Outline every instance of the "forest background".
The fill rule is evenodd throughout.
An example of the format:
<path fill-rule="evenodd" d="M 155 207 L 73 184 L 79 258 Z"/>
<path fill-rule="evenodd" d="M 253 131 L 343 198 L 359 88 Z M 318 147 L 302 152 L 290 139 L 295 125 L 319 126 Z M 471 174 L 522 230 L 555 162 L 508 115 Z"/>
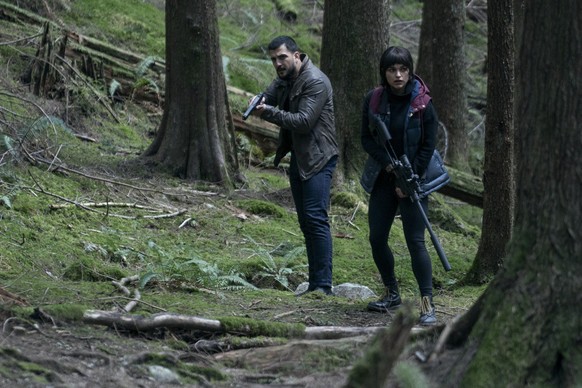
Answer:
<path fill-rule="evenodd" d="M 207 318 L 240 317 L 272 322 L 299 323 L 308 326 L 376 327 L 389 325 L 394 316 L 366 313 L 366 299 L 330 298 L 295 298 L 292 291 L 305 279 L 305 257 L 284 170 L 271 168 L 270 141 L 241 126 L 236 133 L 239 158 L 246 182 L 232 191 L 204 182 L 183 181 L 142 162 L 139 157 L 150 144 L 160 124 L 163 108 L 164 73 L 155 65 L 164 62 L 164 29 L 163 2 L 121 1 L 55 1 L 19 2 L 15 5 L 30 12 L 30 18 L 3 4 L 0 60 L 2 64 L 0 102 L 2 112 L 0 156 L 0 279 L 5 295 L 2 352 L 19 347 L 21 356 L 36 367 L 24 368 L 17 356 L 3 359 L 2 382 L 71 382 L 83 375 L 97 381 L 104 378 L 155 384 L 151 366 L 161 365 L 176 372 L 181 382 L 223 384 L 256 380 L 267 382 L 312 381 L 325 377 L 340 382 L 366 349 L 366 341 L 356 342 L 332 352 L 313 347 L 272 365 L 244 363 L 235 352 L 220 359 L 206 349 L 203 363 L 195 357 L 198 342 L 219 337 L 189 330 L 178 333 L 164 330 L 133 336 L 108 337 L 112 332 L 81 325 L 84 311 L 120 308 L 136 296 L 126 295 L 111 283 L 136 275 L 140 299 L 133 312 L 144 315 L 165 311 Z M 296 36 L 301 48 L 319 64 L 323 6 L 318 2 L 289 2 L 291 9 L 280 8 L 283 2 L 257 1 L 218 1 L 221 48 L 232 116 L 244 110 L 249 96 L 266 87 L 275 74 L 263 48 L 274 35 L 285 34 Z M 443 271 L 431 246 L 438 320 L 445 322 L 466 311 L 481 293 L 486 285 L 466 286 L 462 281 L 475 256 L 480 235 L 481 209 L 436 193 L 431 199 L 431 220 L 454 270 Z M 92 77 L 69 69 L 60 88 L 68 93 L 37 97 L 24 77 L 38 54 L 44 26 L 36 16 L 45 18 L 78 35 L 77 46 L 94 39 L 111 47 L 137 54 L 139 61 L 103 81 L 99 74 L 104 57 L 85 49 L 75 60 L 96 71 Z M 334 284 L 357 283 L 381 294 L 381 284 L 369 251 L 366 220 L 366 197 L 355 185 L 333 188 L 331 219 L 334 241 Z M 482 172 L 484 119 L 486 32 L 484 11 L 477 7 L 465 23 L 469 108 L 466 128 L 471 140 L 470 171 L 478 177 Z M 417 59 L 422 3 L 414 1 L 394 1 L 391 14 L 391 44 L 409 47 Z M 391 234 L 403 294 L 414 306 L 419 297 L 399 224 Z M 107 348 L 91 345 L 82 363 L 71 349 L 76 347 L 74 329 L 107 343 Z M 110 364 L 97 362 L 89 369 L 87 359 L 105 358 L 116 365 L 129 355 L 135 355 L 127 371 L 106 375 Z M 404 381 L 414 374 L 414 362 L 403 362 L 395 377 Z M 201 363 L 213 370 L 238 367 L 241 371 L 223 374 L 192 370 Z M 49 315 L 41 329 L 31 317 L 33 310 Z M 228 349 L 234 349 L 235 338 L 219 336 Z M 68 343 L 63 351 L 51 341 L 41 346 L 47 336 L 58 343 Z M 50 35 L 56 45 L 62 37 L 57 28 Z"/>

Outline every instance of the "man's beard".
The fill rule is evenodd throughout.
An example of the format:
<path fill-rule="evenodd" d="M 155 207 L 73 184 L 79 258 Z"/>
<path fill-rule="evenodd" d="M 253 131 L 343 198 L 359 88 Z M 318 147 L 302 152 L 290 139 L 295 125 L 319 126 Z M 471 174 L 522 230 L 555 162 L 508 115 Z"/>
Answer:
<path fill-rule="evenodd" d="M 281 79 L 287 81 L 293 80 L 296 76 L 296 74 L 297 72 L 295 67 L 292 67 L 285 75 L 281 76 L 278 77 Z"/>

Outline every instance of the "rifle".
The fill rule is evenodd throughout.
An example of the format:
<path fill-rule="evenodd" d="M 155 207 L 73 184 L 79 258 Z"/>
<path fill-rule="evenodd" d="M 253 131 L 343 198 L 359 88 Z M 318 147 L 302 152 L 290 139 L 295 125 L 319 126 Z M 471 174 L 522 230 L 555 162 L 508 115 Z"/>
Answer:
<path fill-rule="evenodd" d="M 430 235 L 431 240 L 443 266 L 446 271 L 450 271 L 451 267 L 444 251 L 437 237 L 432 228 L 420 201 L 419 193 L 421 192 L 420 184 L 418 175 L 414 173 L 410 162 L 405 154 L 399 159 L 395 157 L 395 154 L 389 142 L 391 137 L 385 124 L 379 116 L 375 114 L 370 114 L 369 117 L 376 134 L 376 141 L 383 146 L 387 153 L 396 178 L 396 185 L 416 206 Z M 388 149 L 387 144 L 391 147 L 391 151 Z"/>
<path fill-rule="evenodd" d="M 254 98 L 249 106 L 242 116 L 242 119 L 245 120 L 249 117 L 253 110 L 255 110 L 257 106 L 258 105 L 262 102 L 264 95 L 264 93 L 260 93 L 259 95 Z"/>

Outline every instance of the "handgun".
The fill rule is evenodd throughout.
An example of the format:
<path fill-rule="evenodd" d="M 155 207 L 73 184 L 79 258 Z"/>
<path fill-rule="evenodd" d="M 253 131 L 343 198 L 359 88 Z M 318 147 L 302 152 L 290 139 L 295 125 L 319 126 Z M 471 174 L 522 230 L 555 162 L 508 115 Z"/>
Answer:
<path fill-rule="evenodd" d="M 242 119 L 245 120 L 249 117 L 253 110 L 255 110 L 257 106 L 258 105 L 262 102 L 264 95 L 264 93 L 260 93 L 252 102 L 242 116 Z"/>

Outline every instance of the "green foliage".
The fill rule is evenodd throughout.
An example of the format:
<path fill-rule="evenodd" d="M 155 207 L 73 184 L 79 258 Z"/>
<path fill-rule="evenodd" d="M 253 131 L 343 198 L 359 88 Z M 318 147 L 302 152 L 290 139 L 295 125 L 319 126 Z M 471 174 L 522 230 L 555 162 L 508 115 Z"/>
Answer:
<path fill-rule="evenodd" d="M 165 52 L 164 48 L 165 42 L 165 28 L 163 11 L 141 0 L 129 0 L 125 1 L 109 0 L 104 0 L 96 2 L 91 0 L 80 0 L 72 2 L 70 12 L 63 13 L 63 19 L 67 22 L 77 26 L 80 32 L 101 40 L 109 42 L 113 45 L 133 51 L 142 52 L 162 57 Z"/>
<path fill-rule="evenodd" d="M 270 83 L 276 75 L 270 60 L 262 59 L 247 58 L 235 55 L 232 55 L 228 64 L 227 70 L 227 74 L 230 84 L 244 90 L 257 94 L 265 89 Z"/>
<path fill-rule="evenodd" d="M 111 97 L 115 96 L 116 92 L 118 92 L 121 87 L 121 85 L 117 80 L 113 79 L 112 79 L 110 83 L 109 89 L 108 91 L 109 97 Z"/>
<path fill-rule="evenodd" d="M 460 234 L 465 234 L 473 237 L 478 238 L 480 231 L 476 225 L 468 223 L 449 205 L 445 202 L 444 197 L 437 194 L 430 195 L 429 215 L 430 221 L 433 225 L 437 225 L 441 229 Z"/>
<path fill-rule="evenodd" d="M 257 288 L 245 280 L 242 274 L 233 269 L 227 272 L 220 269 L 216 263 L 209 263 L 197 257 L 186 259 L 179 257 L 172 257 L 166 253 L 151 240 L 148 244 L 157 254 L 157 260 L 153 261 L 149 261 L 146 265 L 146 272 L 141 276 L 140 283 L 141 288 L 145 287 L 148 283 L 155 279 L 159 282 L 167 283 L 172 282 L 185 282 L 202 287 L 224 290 L 256 289 Z"/>
<path fill-rule="evenodd" d="M 250 237 L 247 238 L 254 244 L 254 249 L 249 249 L 252 253 L 251 257 L 256 256 L 260 258 L 261 262 L 259 271 L 253 276 L 253 280 L 263 283 L 266 279 L 271 280 L 284 289 L 292 291 L 292 286 L 296 286 L 301 278 L 304 280 L 308 278 L 305 270 L 308 266 L 304 264 L 294 264 L 299 257 L 303 257 L 306 248 L 302 246 L 296 247 L 289 247 L 288 244 L 281 244 L 271 251 L 266 249 Z M 276 259 L 273 255 L 282 255 L 284 256 L 280 259 Z"/>

